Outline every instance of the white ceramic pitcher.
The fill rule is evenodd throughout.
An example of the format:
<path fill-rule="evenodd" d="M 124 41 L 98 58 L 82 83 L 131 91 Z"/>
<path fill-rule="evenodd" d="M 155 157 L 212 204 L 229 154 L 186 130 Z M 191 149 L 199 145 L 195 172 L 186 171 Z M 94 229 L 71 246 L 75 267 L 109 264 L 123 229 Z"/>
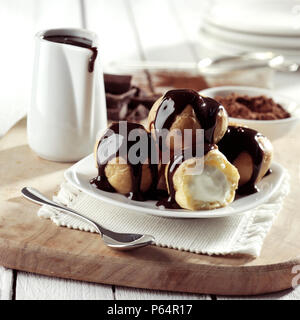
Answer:
<path fill-rule="evenodd" d="M 82 29 L 52 29 L 36 33 L 36 47 L 33 77 L 32 99 L 28 114 L 27 126 L 28 142 L 33 151 L 43 158 L 54 161 L 71 162 L 76 161 L 93 152 L 93 148 L 98 132 L 107 127 L 107 121 L 104 84 L 101 63 L 101 50 L 99 53 L 98 39 L 95 33 Z M 89 64 L 93 53 L 91 49 L 63 43 L 54 42 L 44 39 L 48 36 L 74 36 L 88 39 L 92 41 L 92 46 L 97 47 L 98 53 L 94 65 L 94 70 L 90 73 Z"/>

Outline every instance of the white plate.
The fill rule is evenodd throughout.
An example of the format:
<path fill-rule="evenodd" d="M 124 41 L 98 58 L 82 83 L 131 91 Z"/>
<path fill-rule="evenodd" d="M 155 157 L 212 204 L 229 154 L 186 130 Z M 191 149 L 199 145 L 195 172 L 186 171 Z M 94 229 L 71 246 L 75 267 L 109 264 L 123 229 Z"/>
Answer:
<path fill-rule="evenodd" d="M 300 37 L 284 36 L 280 36 L 260 34 L 249 34 L 242 32 L 230 30 L 220 26 L 207 23 L 203 23 L 202 27 L 207 34 L 221 39 L 225 41 L 232 41 L 239 44 L 243 44 L 255 47 L 260 46 L 271 48 L 292 50 L 299 49 L 300 45 L 299 41 Z"/>
<path fill-rule="evenodd" d="M 256 34 L 284 35 L 293 36 L 300 36 L 299 11 L 299 3 L 295 0 L 251 0 L 247 1 L 225 0 L 215 0 L 211 5 L 210 9 L 205 14 L 204 19 L 210 23 L 219 26 L 219 27 L 242 32 Z"/>
<path fill-rule="evenodd" d="M 207 49 L 211 50 L 212 52 L 216 52 L 216 47 L 219 54 L 237 55 L 243 52 L 250 51 L 248 52 L 255 51 L 270 51 L 270 47 L 263 45 L 253 45 L 255 44 L 250 45 L 245 43 L 241 43 L 230 41 L 224 39 L 208 33 L 202 26 L 199 31 L 199 42 Z M 289 49 L 287 48 L 271 48 L 272 52 L 283 55 L 288 59 L 300 63 L 300 48 Z"/>
<path fill-rule="evenodd" d="M 65 178 L 74 186 L 89 195 L 110 204 L 148 214 L 165 217 L 180 218 L 212 218 L 229 216 L 243 212 L 247 210 L 252 209 L 268 200 L 281 184 L 283 177 L 284 170 L 281 165 L 274 163 L 272 165 L 272 173 L 263 179 L 258 185 L 261 189 L 261 191 L 257 193 L 237 199 L 228 207 L 211 210 L 195 211 L 190 211 L 182 209 L 161 209 L 157 208 L 154 201 L 147 201 L 141 202 L 130 200 L 121 194 L 105 192 L 106 191 L 99 190 L 89 183 L 90 179 L 96 177 L 97 173 L 95 166 L 93 153 L 75 164 L 65 172 Z"/>

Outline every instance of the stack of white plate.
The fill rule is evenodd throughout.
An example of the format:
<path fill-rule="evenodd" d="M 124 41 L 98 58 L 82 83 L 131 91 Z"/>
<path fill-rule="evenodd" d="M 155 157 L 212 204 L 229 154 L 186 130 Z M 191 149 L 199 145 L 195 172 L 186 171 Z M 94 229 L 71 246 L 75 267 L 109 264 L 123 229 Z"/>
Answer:
<path fill-rule="evenodd" d="M 202 43 L 228 54 L 237 53 L 243 51 L 273 51 L 289 57 L 296 61 L 300 61 L 300 0 L 245 0 L 241 1 L 231 0 L 214 0 L 207 3 L 200 34 L 202 39 Z"/>

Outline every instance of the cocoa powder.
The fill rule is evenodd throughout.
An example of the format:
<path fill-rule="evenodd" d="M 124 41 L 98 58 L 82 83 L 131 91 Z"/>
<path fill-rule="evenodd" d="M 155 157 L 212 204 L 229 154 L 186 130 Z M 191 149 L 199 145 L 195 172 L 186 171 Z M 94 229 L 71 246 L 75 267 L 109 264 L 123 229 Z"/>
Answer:
<path fill-rule="evenodd" d="M 287 118 L 291 116 L 281 105 L 277 103 L 271 98 L 269 98 L 263 95 L 251 97 L 247 95 L 239 95 L 235 93 L 231 93 L 230 95 L 224 97 L 218 96 L 214 98 L 216 100 L 224 106 L 227 112 L 230 117 L 245 119 L 254 120 L 275 120 Z"/>
<path fill-rule="evenodd" d="M 204 78 L 200 75 L 194 75 L 189 73 L 183 72 L 173 72 L 167 71 L 169 72 L 157 72 L 152 74 L 153 78 L 152 80 L 156 89 L 159 88 L 170 88 L 174 89 L 181 88 L 187 88 L 192 89 L 198 91 L 205 89 L 209 87 Z"/>

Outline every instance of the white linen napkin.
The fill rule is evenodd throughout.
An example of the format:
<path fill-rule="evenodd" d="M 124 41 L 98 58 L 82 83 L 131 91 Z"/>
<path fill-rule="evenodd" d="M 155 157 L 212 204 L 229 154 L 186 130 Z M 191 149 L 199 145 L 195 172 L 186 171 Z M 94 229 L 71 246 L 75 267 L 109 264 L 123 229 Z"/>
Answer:
<path fill-rule="evenodd" d="M 68 206 L 73 209 L 90 218 L 107 228 L 119 232 L 142 233 L 150 234 L 154 236 L 156 240 L 156 245 L 195 253 L 213 255 L 240 254 L 244 254 L 258 257 L 260 253 L 264 240 L 271 227 L 274 220 L 281 208 L 284 198 L 289 191 L 289 182 L 288 173 L 286 173 L 282 184 L 269 201 L 252 210 L 239 214 L 228 217 L 209 219 L 178 219 L 166 218 L 143 214 L 108 204 L 86 194 L 75 188 L 66 182 L 62 183 L 60 190 L 57 196 L 53 196 L 53 200 Z M 55 209 L 45 206 L 38 211 L 38 216 L 50 219 L 59 226 L 64 226 L 70 228 L 93 232 L 95 232 L 93 227 L 77 218 L 72 217 Z"/>

